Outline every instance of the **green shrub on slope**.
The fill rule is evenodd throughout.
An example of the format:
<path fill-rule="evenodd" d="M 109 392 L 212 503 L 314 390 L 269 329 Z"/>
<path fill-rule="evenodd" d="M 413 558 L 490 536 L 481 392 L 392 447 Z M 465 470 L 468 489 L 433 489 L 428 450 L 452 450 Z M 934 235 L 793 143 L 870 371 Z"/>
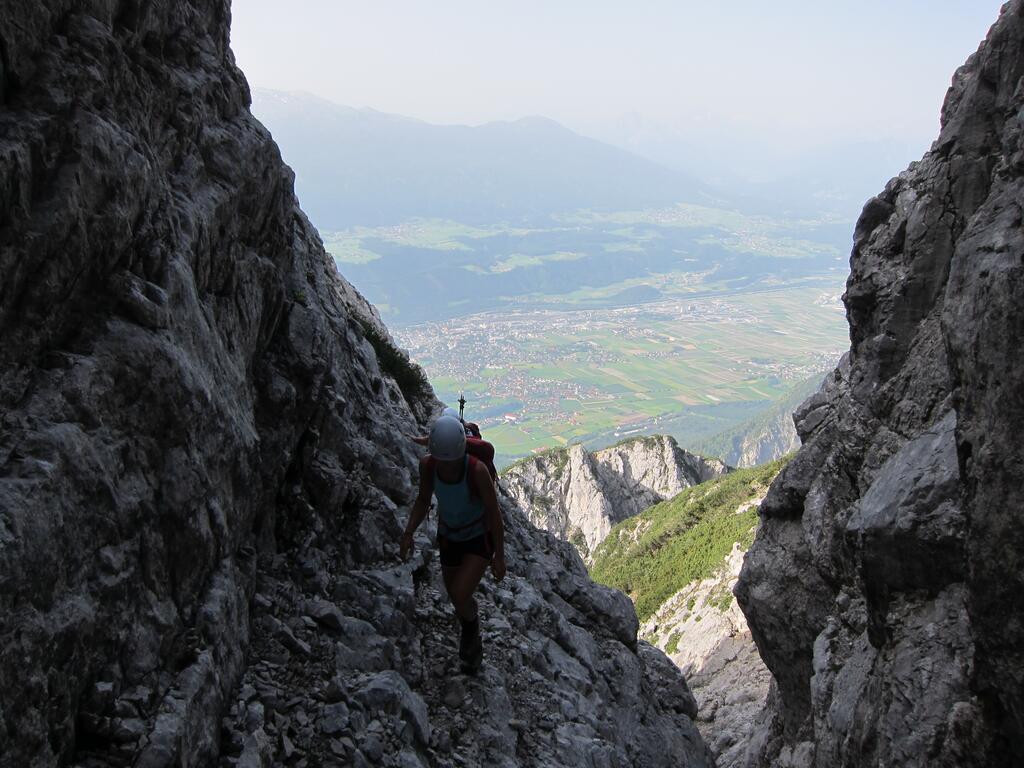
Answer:
<path fill-rule="evenodd" d="M 502 469 L 498 474 L 503 476 L 513 469 L 526 464 L 526 463 L 538 460 L 550 460 L 554 466 L 553 475 L 556 480 L 560 479 L 568 462 L 569 451 L 567 447 L 556 446 L 542 450 L 515 460 Z"/>
<path fill-rule="evenodd" d="M 429 383 L 422 369 L 410 361 L 407 355 L 399 349 L 384 335 L 379 332 L 370 322 L 360 319 L 364 337 L 369 341 L 376 354 L 381 370 L 394 379 L 406 400 L 410 404 L 430 395 Z"/>
<path fill-rule="evenodd" d="M 738 541 L 745 548 L 751 544 L 757 520 L 756 506 L 737 515 L 738 507 L 761 496 L 790 457 L 754 468 L 740 470 L 685 490 L 673 498 L 658 504 L 615 526 L 596 550 L 591 575 L 594 580 L 623 591 L 633 599 L 640 622 L 649 618 L 665 600 L 689 582 L 710 576 Z"/>

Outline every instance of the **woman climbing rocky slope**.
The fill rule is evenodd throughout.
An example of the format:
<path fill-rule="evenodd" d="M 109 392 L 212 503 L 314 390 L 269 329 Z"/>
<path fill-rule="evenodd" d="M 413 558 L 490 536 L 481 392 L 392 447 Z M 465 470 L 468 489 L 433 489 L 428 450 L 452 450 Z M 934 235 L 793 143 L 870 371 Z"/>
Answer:
<path fill-rule="evenodd" d="M 454 653 L 433 559 L 400 564 L 396 544 L 411 496 L 417 455 L 403 434 L 421 429 L 439 407 L 421 373 L 395 348 L 375 312 L 338 274 L 292 194 L 292 178 L 269 135 L 248 112 L 249 90 L 230 53 L 228 0 L 48 0 L 40 2 L 0 1 L 0 535 L 0 764 L 5 768 L 60 765 L 403 765 L 619 765 L 707 765 L 707 752 L 690 720 L 695 708 L 684 682 L 661 653 L 636 642 L 637 619 L 625 597 L 591 583 L 571 547 L 536 531 L 511 507 L 507 585 L 487 587 L 483 626 L 494 636 L 481 679 L 464 681 L 442 674 Z"/>

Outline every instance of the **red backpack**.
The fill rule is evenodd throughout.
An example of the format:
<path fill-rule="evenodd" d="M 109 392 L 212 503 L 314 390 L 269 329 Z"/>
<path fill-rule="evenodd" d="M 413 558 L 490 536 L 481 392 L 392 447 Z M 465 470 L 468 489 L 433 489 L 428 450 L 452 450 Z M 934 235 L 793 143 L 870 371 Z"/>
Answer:
<path fill-rule="evenodd" d="M 495 450 L 493 445 L 480 437 L 467 437 L 466 442 L 466 447 L 467 453 L 481 461 L 486 465 L 491 476 L 495 482 L 497 478 L 497 472 L 494 464 Z"/>

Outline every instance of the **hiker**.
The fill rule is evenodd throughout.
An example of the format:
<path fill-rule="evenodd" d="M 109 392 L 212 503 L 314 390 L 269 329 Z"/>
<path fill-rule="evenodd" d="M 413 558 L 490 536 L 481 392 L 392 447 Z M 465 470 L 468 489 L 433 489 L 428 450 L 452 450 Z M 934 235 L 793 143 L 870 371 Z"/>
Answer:
<path fill-rule="evenodd" d="M 463 425 L 467 437 L 472 437 L 478 439 L 482 439 L 482 434 L 478 425 L 473 422 L 466 422 L 453 407 L 445 407 L 441 414 L 445 416 L 451 416 L 458 419 Z M 422 436 L 410 435 L 409 437 L 416 443 L 427 447 L 429 439 L 427 436 Z"/>
<path fill-rule="evenodd" d="M 438 499 L 438 543 L 444 583 L 461 625 L 459 656 L 465 671 L 476 672 L 482 660 L 482 650 L 477 603 L 473 595 L 488 565 L 499 582 L 505 575 L 503 524 L 491 475 L 485 463 L 468 452 L 465 430 L 458 418 L 446 414 L 435 421 L 429 437 L 429 454 L 420 461 L 419 492 L 400 542 L 400 555 L 404 560 L 413 548 L 413 534 L 429 512 L 432 494 Z"/>
<path fill-rule="evenodd" d="M 446 407 L 442 412 L 442 417 L 449 417 L 457 419 L 463 426 L 466 438 L 466 452 L 484 463 L 487 467 L 492 478 L 496 482 L 498 474 L 494 462 L 495 454 L 493 445 L 482 438 L 479 428 L 475 423 L 465 421 L 454 408 Z M 430 440 L 429 436 L 410 435 L 409 439 L 419 445 L 428 446 Z"/>

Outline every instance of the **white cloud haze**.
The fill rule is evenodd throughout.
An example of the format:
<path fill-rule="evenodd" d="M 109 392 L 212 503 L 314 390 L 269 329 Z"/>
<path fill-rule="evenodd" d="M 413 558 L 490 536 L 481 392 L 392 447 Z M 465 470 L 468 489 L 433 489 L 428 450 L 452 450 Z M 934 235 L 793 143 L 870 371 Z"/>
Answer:
<path fill-rule="evenodd" d="M 895 140 L 924 149 L 937 131 L 939 107 L 953 71 L 975 49 L 998 14 L 999 0 L 843 0 L 836 2 L 797 0 L 715 2 L 686 0 L 584 1 L 521 0 L 513 4 L 468 0 L 355 2 L 351 0 L 234 0 L 232 41 L 239 63 L 254 86 L 310 92 L 341 104 L 403 114 L 434 122 L 473 124 L 534 114 L 546 115 L 584 133 L 615 140 L 626 122 L 660 132 L 724 146 L 755 141 L 758 153 L 774 146 L 781 153 L 845 142 Z"/>

